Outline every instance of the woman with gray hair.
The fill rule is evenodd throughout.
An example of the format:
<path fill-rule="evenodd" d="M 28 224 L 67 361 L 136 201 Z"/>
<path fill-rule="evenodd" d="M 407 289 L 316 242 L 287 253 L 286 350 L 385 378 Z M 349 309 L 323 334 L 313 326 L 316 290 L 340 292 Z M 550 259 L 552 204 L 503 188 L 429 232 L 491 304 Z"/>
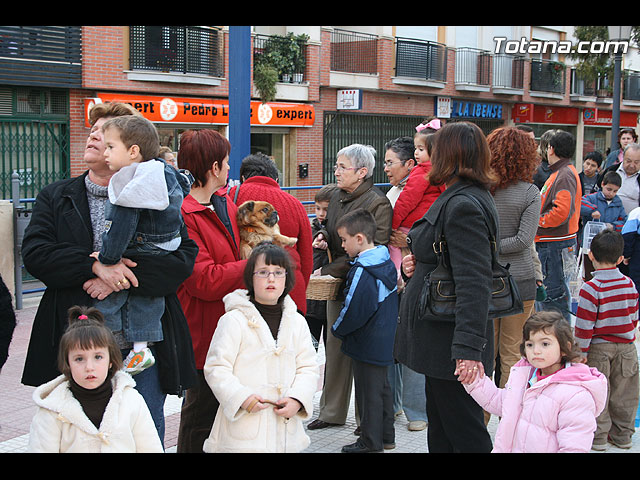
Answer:
<path fill-rule="evenodd" d="M 326 227 L 316 237 L 314 246 L 326 241 L 332 261 L 318 270 L 313 274 L 328 275 L 345 280 L 350 267 L 350 258 L 344 250 L 336 229 L 336 224 L 342 216 L 359 208 L 364 208 L 373 214 L 377 227 L 374 241 L 375 245 L 387 245 L 390 239 L 393 211 L 391 205 L 384 193 L 374 186 L 372 175 L 375 167 L 375 149 L 369 145 L 353 144 L 341 149 L 338 153 L 334 171 L 338 188 L 329 201 Z M 319 417 L 308 425 L 309 430 L 344 424 L 347 416 L 353 379 L 350 359 L 340 351 L 340 341 L 332 335 L 328 335 L 325 350 L 326 357 L 323 392 L 319 404 L 320 410 Z M 329 331 L 339 315 L 344 299 L 341 287 L 338 299 L 327 301 L 327 331 Z"/>

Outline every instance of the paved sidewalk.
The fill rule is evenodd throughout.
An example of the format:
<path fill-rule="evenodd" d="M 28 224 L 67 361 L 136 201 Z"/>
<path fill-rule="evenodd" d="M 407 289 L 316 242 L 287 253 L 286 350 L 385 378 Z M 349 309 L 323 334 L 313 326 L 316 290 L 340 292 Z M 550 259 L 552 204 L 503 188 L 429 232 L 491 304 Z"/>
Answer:
<path fill-rule="evenodd" d="M 39 300 L 37 296 L 31 299 L 25 298 L 22 310 L 15 311 L 18 322 L 10 348 L 9 357 L 0 374 L 0 453 L 21 453 L 26 452 L 30 422 L 36 408 L 31 398 L 34 387 L 23 386 L 20 381 L 32 324 Z M 356 439 L 353 433 L 356 427 L 353 404 L 352 400 L 348 419 L 344 426 L 308 431 L 312 443 L 303 453 L 339 453 L 343 445 L 353 443 Z M 426 430 L 415 432 L 408 431 L 406 418 L 402 415 L 396 418 L 396 448 L 384 453 L 428 453 L 426 442 Z M 165 445 L 168 453 L 175 453 L 180 413 L 181 398 L 169 396 L 165 404 L 165 414 L 166 424 Z M 632 449 L 624 450 L 611 446 L 605 453 L 640 453 L 640 437 L 637 432 L 633 437 Z M 489 424 L 489 430 L 493 439 L 498 420 L 494 417 Z M 315 410 L 313 418 L 317 418 L 317 406 L 321 393 L 320 389 L 315 396 Z M 322 346 L 318 354 L 319 364 L 325 365 Z"/>

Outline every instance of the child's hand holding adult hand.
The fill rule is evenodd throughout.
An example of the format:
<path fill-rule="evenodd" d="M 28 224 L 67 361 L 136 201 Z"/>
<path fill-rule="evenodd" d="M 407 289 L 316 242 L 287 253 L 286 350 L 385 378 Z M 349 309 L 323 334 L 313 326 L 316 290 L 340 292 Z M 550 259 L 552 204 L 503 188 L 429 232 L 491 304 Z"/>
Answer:
<path fill-rule="evenodd" d="M 458 376 L 458 380 L 463 384 L 470 384 L 474 382 L 477 378 L 481 378 L 484 374 L 484 367 L 482 362 L 477 361 L 457 359 L 456 362 L 456 368 L 453 374 Z"/>
<path fill-rule="evenodd" d="M 254 413 L 269 407 L 269 404 L 265 402 L 263 398 L 257 395 L 252 394 L 245 400 L 241 406 L 245 410 L 250 413 Z"/>
<path fill-rule="evenodd" d="M 291 418 L 298 413 L 298 411 L 302 408 L 302 404 L 297 400 L 290 397 L 284 397 L 278 401 L 279 406 L 274 406 L 274 411 L 276 415 L 281 416 L 287 418 Z"/>

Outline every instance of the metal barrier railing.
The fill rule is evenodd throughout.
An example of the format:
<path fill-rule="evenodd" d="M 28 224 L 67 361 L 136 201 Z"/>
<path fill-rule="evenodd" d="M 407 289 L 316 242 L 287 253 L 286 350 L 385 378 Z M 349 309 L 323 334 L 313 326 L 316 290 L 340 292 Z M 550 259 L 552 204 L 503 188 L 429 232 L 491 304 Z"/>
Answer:
<path fill-rule="evenodd" d="M 285 191 L 304 190 L 317 190 L 323 187 L 323 185 L 315 185 L 313 186 L 301 186 L 281 187 L 281 190 Z M 389 187 L 392 185 L 389 183 L 376 183 L 375 186 L 378 187 Z M 300 202 L 304 205 L 313 205 L 316 203 L 312 200 L 308 200 Z M 314 219 L 315 214 L 311 213 L 307 216 Z"/>
<path fill-rule="evenodd" d="M 34 293 L 44 292 L 47 287 L 41 287 L 25 290 L 23 288 L 23 271 L 24 267 L 21 254 L 24 232 L 29 222 L 31 214 L 31 210 L 25 208 L 24 203 L 35 203 L 36 198 L 27 198 L 19 199 L 19 193 L 20 181 L 19 174 L 13 172 L 12 179 L 12 195 L 14 235 L 14 268 L 15 290 L 16 309 L 22 309 L 23 301 L 23 295 Z M 280 187 L 284 191 L 307 190 L 319 190 L 323 185 L 312 186 L 302 186 Z M 314 205 L 314 200 L 306 200 L 300 202 L 304 205 Z M 390 186 L 390 183 L 376 183 L 376 187 L 383 187 Z M 315 213 L 309 213 L 308 218 L 315 218 Z"/>
<path fill-rule="evenodd" d="M 23 294 L 37 293 L 45 290 L 45 287 L 23 290 L 23 265 L 21 251 L 24 232 L 30 220 L 31 210 L 25 208 L 24 203 L 34 203 L 36 198 L 19 198 L 20 186 L 20 175 L 14 171 L 11 180 L 12 197 L 11 200 L 13 207 L 14 272 L 15 294 L 16 309 L 22 309 Z"/>

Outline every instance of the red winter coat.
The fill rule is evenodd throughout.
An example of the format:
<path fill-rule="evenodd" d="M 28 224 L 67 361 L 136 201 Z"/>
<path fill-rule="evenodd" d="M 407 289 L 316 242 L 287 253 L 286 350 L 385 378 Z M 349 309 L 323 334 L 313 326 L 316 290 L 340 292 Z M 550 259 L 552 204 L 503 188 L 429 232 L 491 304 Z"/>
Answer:
<path fill-rule="evenodd" d="M 422 218 L 432 204 L 444 190 L 445 186 L 432 186 L 428 180 L 428 174 L 431 168 L 431 164 L 428 160 L 427 162 L 419 163 L 411 170 L 409 177 L 393 208 L 393 216 L 392 229 L 396 230 L 401 227 L 405 227 L 410 228 L 414 222 Z"/>
<path fill-rule="evenodd" d="M 212 337 L 219 319 L 226 311 L 222 300 L 225 295 L 239 288 L 244 288 L 243 277 L 246 260 L 240 260 L 238 248 L 239 235 L 236 219 L 237 208 L 226 194 L 225 190 L 219 190 L 215 195 L 226 199 L 228 214 L 231 222 L 234 238 L 230 234 L 216 213 L 208 207 L 200 204 L 190 195 L 184 198 L 182 209 L 182 213 L 190 237 L 199 247 L 192 275 L 180 286 L 177 292 L 191 332 L 196 365 L 196 369 L 203 369 L 204 363 Z"/>
<path fill-rule="evenodd" d="M 306 300 L 306 291 L 310 276 L 313 270 L 313 259 L 312 236 L 310 222 L 306 210 L 299 200 L 281 189 L 279 185 L 274 179 L 264 176 L 253 176 L 246 180 L 240 185 L 238 195 L 235 202 L 239 207 L 244 201 L 255 200 L 268 202 L 278 211 L 280 232 L 284 235 L 298 239 L 295 247 L 286 247 L 297 267 L 295 285 L 290 294 L 300 312 L 306 314 L 307 305 Z M 236 187 L 229 190 L 229 197 L 234 200 Z"/>

